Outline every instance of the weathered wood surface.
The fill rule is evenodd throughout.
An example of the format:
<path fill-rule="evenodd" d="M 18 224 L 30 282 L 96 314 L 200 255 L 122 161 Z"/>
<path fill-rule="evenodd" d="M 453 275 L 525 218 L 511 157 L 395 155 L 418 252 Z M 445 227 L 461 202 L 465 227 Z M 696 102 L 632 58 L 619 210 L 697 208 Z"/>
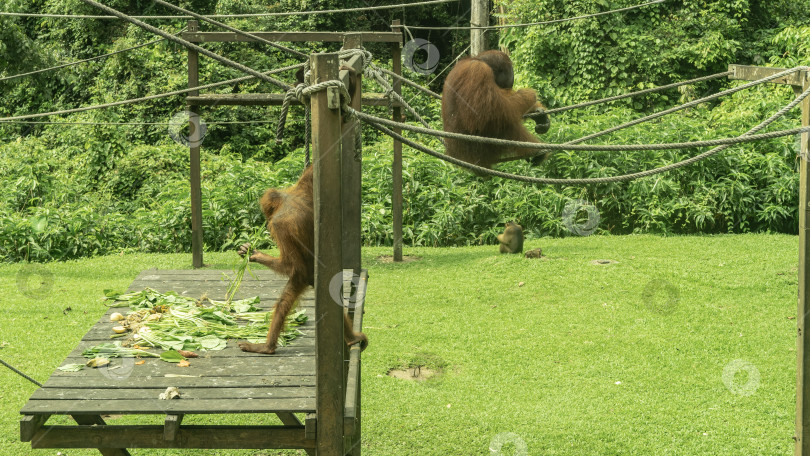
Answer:
<path fill-rule="evenodd" d="M 810 456 L 810 390 L 810 337 L 807 333 L 808 328 L 807 321 L 810 310 L 810 294 L 807 289 L 810 282 L 810 269 L 807 262 L 808 254 L 810 250 L 810 163 L 807 158 L 810 153 L 810 135 L 805 133 L 801 136 L 800 144 L 799 233 L 798 295 L 797 318 L 797 348 L 796 415 L 795 419 L 794 456 Z M 802 114 L 802 126 L 810 126 L 810 98 L 805 98 L 801 104 Z M 802 91 L 810 88 L 809 72 L 803 72 Z"/>
<path fill-rule="evenodd" d="M 219 448 L 242 449 L 313 449 L 316 441 L 305 438 L 305 429 L 301 426 L 216 426 L 182 425 L 177 430 L 174 440 L 166 440 L 164 436 L 164 426 L 156 425 L 129 425 L 125 426 L 47 426 L 39 430 L 32 439 L 32 448 L 84 448 L 102 445 L 107 447 L 154 448 L 192 448 L 215 449 Z"/>
<path fill-rule="evenodd" d="M 287 42 L 307 42 L 311 41 L 330 42 L 342 42 L 347 32 L 258 32 L 250 32 L 250 33 L 270 41 Z M 195 43 L 210 42 L 255 41 L 255 39 L 247 37 L 231 32 L 185 32 L 180 35 L 185 40 Z M 362 42 L 401 42 L 402 38 L 402 33 L 386 32 L 359 32 L 362 36 Z"/>
<path fill-rule="evenodd" d="M 285 94 L 271 93 L 256 93 L 252 94 L 207 94 L 196 96 L 189 96 L 186 98 L 188 105 L 199 106 L 217 106 L 228 105 L 251 106 L 279 106 L 283 104 Z M 379 93 L 366 93 L 362 95 L 362 105 L 367 106 L 389 106 L 389 101 L 385 94 Z M 300 101 L 294 98 L 291 102 L 292 105 L 301 105 Z M 391 104 L 396 107 L 402 106 L 397 100 Z"/>
<path fill-rule="evenodd" d="M 740 65 L 732 64 L 727 69 L 734 73 L 728 76 L 729 79 L 738 80 L 755 81 L 761 79 L 783 72 L 787 68 L 774 68 L 768 67 Z M 769 81 L 772 84 L 783 84 L 801 87 L 806 77 L 807 71 L 797 71 L 788 75 Z"/>
<path fill-rule="evenodd" d="M 190 124 L 188 129 L 193 134 L 195 143 L 189 143 L 190 163 L 190 195 L 192 230 L 192 267 L 197 268 L 203 267 L 203 238 L 201 180 L 200 147 L 199 131 Z M 188 49 L 188 87 L 193 88 L 199 86 L 199 56 L 197 50 Z M 199 25 L 196 20 L 188 21 L 188 30 L 194 32 L 199 31 Z M 188 112 L 195 112 L 194 105 L 188 104 Z M 193 97 L 199 95 L 199 91 L 193 91 L 188 94 Z"/>
<path fill-rule="evenodd" d="M 403 216 L 403 182 L 402 143 L 394 139 L 393 146 L 392 181 L 393 188 L 392 195 L 393 248 L 393 261 L 402 262 L 403 238 L 402 224 Z M 392 44 L 392 69 L 395 74 L 402 75 L 402 49 L 401 40 Z M 394 121 L 403 122 L 402 111 L 401 107 L 393 106 L 392 115 Z M 402 84 L 400 79 L 394 78 L 392 87 L 396 93 L 401 95 Z M 395 33 L 400 34 L 402 30 L 400 20 L 394 20 L 392 26 Z M 393 128 L 394 132 L 398 134 L 402 132 L 400 128 Z"/>
<path fill-rule="evenodd" d="M 310 290 L 298 305 L 309 314 L 309 321 L 300 327 L 304 334 L 272 356 L 244 353 L 236 347 L 236 341 L 229 341 L 226 350 L 200 352 L 200 358 L 190 358 L 190 366 L 185 368 L 153 358 L 145 358 L 143 365 L 135 365 L 135 358 L 113 359 L 109 368 L 87 369 L 77 372 L 64 372 L 56 370 L 42 388 L 36 391 L 20 412 L 24 415 L 69 414 L 74 415 L 101 414 L 133 414 L 154 413 L 180 415 L 190 413 L 315 412 L 315 346 L 314 301 Z M 145 270 L 133 282 L 128 291 L 138 291 L 148 286 L 161 292 L 174 291 L 186 296 L 198 297 L 204 294 L 213 299 L 224 299 L 228 284 L 223 275 L 232 271 L 198 270 L 179 270 L 175 271 Z M 271 309 L 286 280 L 269 271 L 255 270 L 256 278 L 246 275 L 236 298 L 260 295 L 263 310 Z M 87 360 L 80 355 L 83 350 L 103 342 L 109 342 L 113 324 L 108 317 L 113 312 L 127 313 L 128 308 L 111 308 L 85 336 L 62 364 L 79 363 Z M 171 385 L 180 388 L 181 399 L 159 400 L 158 395 Z M 31 436 L 33 420 L 26 420 L 25 431 Z"/>
<path fill-rule="evenodd" d="M 341 157 L 341 111 L 329 107 L 329 90 L 312 93 L 311 99 L 313 158 L 315 164 L 313 177 L 315 238 L 315 284 L 316 308 L 315 317 L 318 322 L 316 341 L 317 347 L 316 379 L 317 385 L 316 397 L 318 422 L 317 429 L 317 454 L 323 456 L 345 455 L 343 451 L 344 366 L 343 357 L 343 308 L 329 292 L 332 279 L 342 275 L 342 217 L 341 204 L 343 191 Z M 338 53 L 326 54 L 314 54 L 309 58 L 314 84 L 338 79 Z"/>
<path fill-rule="evenodd" d="M 351 347 L 349 354 L 349 362 L 347 372 L 347 381 L 344 420 L 344 434 L 348 435 L 352 435 L 359 429 L 360 403 L 360 379 L 361 365 L 360 361 L 361 347 L 356 345 Z M 360 276 L 360 279 L 354 300 L 353 330 L 359 333 L 362 329 L 362 323 L 364 311 L 364 299 L 367 289 L 368 276 L 367 271 L 363 270 Z"/>

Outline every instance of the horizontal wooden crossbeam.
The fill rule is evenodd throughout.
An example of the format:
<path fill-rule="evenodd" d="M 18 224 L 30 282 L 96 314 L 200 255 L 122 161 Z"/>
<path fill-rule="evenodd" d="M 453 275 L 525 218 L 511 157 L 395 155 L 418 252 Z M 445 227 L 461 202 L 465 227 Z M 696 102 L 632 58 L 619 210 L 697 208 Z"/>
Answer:
<path fill-rule="evenodd" d="M 755 81 L 785 71 L 785 68 L 777 68 L 753 66 L 731 64 L 728 68 L 733 74 L 729 76 L 729 79 L 740 80 Z M 801 70 L 782 77 L 769 81 L 769 83 L 796 86 L 801 87 L 808 76 L 808 71 Z"/>
<path fill-rule="evenodd" d="M 172 448 L 223 449 L 310 449 L 315 447 L 315 441 L 306 438 L 304 426 L 225 426 L 187 425 L 178 427 L 173 440 L 166 440 L 163 425 L 107 425 L 105 426 L 43 426 L 33 435 L 31 448 Z"/>
<path fill-rule="evenodd" d="M 197 96 L 188 96 L 186 99 L 189 106 L 209 106 L 228 105 L 251 106 L 280 106 L 283 102 L 285 94 L 265 93 L 267 94 L 212 94 Z M 388 106 L 389 102 L 387 98 L 382 93 L 365 93 L 362 98 L 363 105 L 368 106 Z M 302 104 L 297 99 L 293 99 L 291 104 L 298 105 Z M 393 106 L 400 106 L 399 102 L 394 102 Z"/>
<path fill-rule="evenodd" d="M 288 42 L 342 42 L 346 33 L 340 32 L 248 32 L 269 41 Z M 255 39 L 234 33 L 230 32 L 185 32 L 180 36 L 186 40 L 194 43 L 209 42 L 239 42 L 256 41 Z M 402 43 L 402 34 L 391 32 L 352 32 L 362 34 L 362 42 L 379 42 Z"/>

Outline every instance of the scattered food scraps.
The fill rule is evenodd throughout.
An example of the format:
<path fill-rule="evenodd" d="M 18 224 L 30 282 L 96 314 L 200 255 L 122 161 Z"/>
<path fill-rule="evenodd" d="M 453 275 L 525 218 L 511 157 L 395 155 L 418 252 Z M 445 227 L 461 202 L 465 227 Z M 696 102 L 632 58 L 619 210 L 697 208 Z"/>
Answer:
<path fill-rule="evenodd" d="M 176 387 L 168 387 L 165 391 L 159 395 L 158 399 L 163 400 L 168 400 L 175 399 L 180 397 L 180 393 L 178 388 Z"/>

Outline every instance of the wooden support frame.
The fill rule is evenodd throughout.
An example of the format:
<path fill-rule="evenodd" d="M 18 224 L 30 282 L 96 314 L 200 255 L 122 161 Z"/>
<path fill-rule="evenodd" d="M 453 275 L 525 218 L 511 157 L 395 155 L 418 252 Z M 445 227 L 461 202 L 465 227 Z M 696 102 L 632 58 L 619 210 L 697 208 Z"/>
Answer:
<path fill-rule="evenodd" d="M 339 273 L 342 280 L 343 264 L 341 230 L 342 224 L 342 154 L 341 115 L 339 107 L 330 102 L 329 89 L 314 93 L 311 97 L 314 180 L 315 261 L 315 290 L 317 331 L 316 340 L 316 412 L 317 416 L 316 447 L 318 456 L 343 456 L 343 424 L 345 395 L 343 353 L 344 340 L 343 331 L 343 306 L 330 296 L 329 287 L 332 280 Z M 339 58 L 337 53 L 325 54 L 314 54 L 310 60 L 312 84 L 338 79 Z"/>
<path fill-rule="evenodd" d="M 189 128 L 193 136 L 189 151 L 190 155 L 190 187 L 192 234 L 192 268 L 203 268 L 203 239 L 202 216 L 201 175 L 200 152 L 200 140 L 199 133 L 190 118 Z M 199 86 L 198 74 L 199 56 L 196 50 L 188 49 L 188 86 L 191 88 Z M 193 20 L 188 22 L 188 30 L 195 32 L 199 29 L 199 23 Z M 187 101 L 187 111 L 196 113 L 196 105 Z M 189 93 L 192 97 L 200 94 L 197 90 Z"/>
<path fill-rule="evenodd" d="M 392 22 L 392 32 L 249 32 L 265 40 L 287 42 L 308 42 L 312 41 L 331 42 L 346 42 L 347 37 L 364 42 L 392 43 L 392 71 L 401 76 L 401 52 L 403 40 L 403 30 L 399 20 Z M 191 167 L 192 262 L 194 268 L 203 267 L 202 200 L 200 170 L 199 147 L 190 149 Z M 201 106 L 235 105 L 240 106 L 269 106 L 282 105 L 285 94 L 211 94 L 201 95 L 197 92 L 191 92 L 187 98 L 188 110 L 194 112 Z M 392 205 L 394 240 L 394 261 L 402 261 L 402 144 L 393 139 L 394 155 L 393 173 L 394 179 Z M 231 32 L 201 32 L 197 21 L 188 21 L 188 31 L 181 33 L 182 38 L 193 43 L 224 42 L 248 42 L 257 40 Z M 361 96 L 361 104 L 353 108 L 358 110 L 360 106 L 388 106 L 389 102 L 384 94 L 367 93 Z M 196 51 L 189 51 L 189 87 L 199 87 L 198 56 Z M 401 106 L 399 102 L 393 102 L 393 118 L 397 121 L 402 121 Z M 392 87 L 401 95 L 401 82 L 396 78 Z M 300 104 L 296 99 L 291 104 Z"/>
<path fill-rule="evenodd" d="M 807 322 L 810 311 L 810 291 L 807 287 L 810 283 L 810 269 L 806 260 L 810 257 L 810 159 L 810 134 L 802 133 L 800 141 L 800 153 L 799 232 L 798 301 L 796 320 L 797 324 L 796 416 L 795 420 L 794 456 L 810 456 L 810 338 L 807 334 Z M 735 65 L 730 65 L 729 69 L 732 73 L 728 78 L 743 80 L 758 80 L 786 70 L 782 68 L 776 68 Z M 810 70 L 800 70 L 787 76 L 770 81 L 770 83 L 791 85 L 797 95 L 810 87 Z M 805 98 L 801 104 L 801 119 L 803 127 L 810 126 L 810 98 Z"/>
<path fill-rule="evenodd" d="M 807 334 L 807 318 L 810 311 L 810 295 L 807 288 L 810 283 L 810 270 L 807 263 L 810 251 L 810 173 L 810 134 L 806 133 L 801 135 L 800 158 L 800 195 L 799 208 L 799 255 L 798 278 L 797 338 L 797 373 L 795 455 L 800 456 L 810 456 L 810 338 Z M 810 126 L 810 99 L 806 99 L 801 103 L 802 113 L 802 126 Z M 810 71 L 804 71 L 801 88 L 802 92 L 810 87 Z"/>
<path fill-rule="evenodd" d="M 485 27 L 489 25 L 489 4 L 488 0 L 471 0 L 470 23 L 471 27 Z M 470 54 L 474 56 L 487 50 L 486 35 L 486 29 L 476 28 L 470 28 L 470 37 L 471 41 Z"/>
<path fill-rule="evenodd" d="M 309 358 L 290 355 L 289 372 L 303 372 L 298 375 L 279 374 L 279 378 L 303 387 L 290 398 L 242 400 L 234 389 L 244 389 L 241 382 L 253 385 L 253 378 L 210 382 L 201 388 L 238 396 L 215 397 L 202 408 L 197 401 L 176 402 L 147 399 L 149 406 L 130 406 L 139 401 L 124 401 L 127 405 L 111 404 L 109 398 L 119 386 L 103 379 L 85 388 L 94 395 L 67 398 L 58 391 L 66 388 L 72 392 L 73 386 L 65 386 L 63 375 L 52 379 L 30 399 L 21 413 L 20 440 L 31 442 L 32 448 L 97 448 L 104 456 L 129 456 L 128 448 L 271 449 L 302 449 L 311 455 L 360 455 L 360 347 L 346 348 L 344 340 L 344 302 L 352 309 L 353 329 L 360 332 L 368 274 L 361 268 L 360 235 L 362 158 L 358 146 L 359 121 L 342 118 L 340 94 L 334 86 L 311 95 L 313 157 L 315 289 L 314 347 L 300 347 Z M 240 413 L 269 413 L 277 415 L 283 426 L 182 425 L 184 415 L 201 413 L 221 414 Z M 353 72 L 339 69 L 339 54 L 311 55 L 312 83 L 339 80 L 349 87 Z M 162 425 L 107 425 L 101 417 L 102 413 L 145 414 L 166 414 Z M 358 278 L 356 292 L 345 301 L 332 296 L 330 289 L 331 280 L 345 271 Z M 193 205 L 201 209 L 199 147 L 191 147 L 192 161 L 191 172 Z M 198 87 L 198 56 L 192 51 L 189 55 L 189 87 Z M 70 414 L 79 426 L 45 425 L 52 414 Z M 364 34 L 344 34 L 344 48 L 361 48 Z M 360 110 L 362 97 L 361 71 L 358 75 L 350 104 Z M 139 391 L 143 387 L 142 378 L 124 376 L 120 381 Z M 362 55 L 357 55 L 342 63 L 358 70 L 362 68 Z M 195 91 L 187 102 L 190 112 L 202 99 Z M 202 265 L 202 250 L 199 242 L 194 259 L 195 268 Z M 162 275 L 150 271 L 143 279 L 165 282 Z M 187 383 L 193 391 L 197 384 L 173 380 L 172 385 Z M 194 281 L 193 288 L 202 283 L 212 286 L 210 280 Z M 105 315 L 97 325 L 109 325 L 109 318 Z M 194 271 L 195 277 L 218 271 Z M 307 413 L 303 423 L 294 413 Z M 189 139 L 200 143 L 193 129 Z M 190 30 L 197 30 L 197 23 L 190 23 Z M 251 364 L 247 356 L 240 364 Z M 108 398 L 96 397 L 96 390 Z M 166 271 L 171 277 L 179 271 Z M 311 362 L 311 367 L 296 371 Z"/>
<path fill-rule="evenodd" d="M 392 206 L 393 232 L 393 260 L 396 262 L 402 262 L 403 233 L 402 229 L 403 217 L 403 202 L 402 191 L 403 187 L 402 176 L 402 143 L 395 139 L 393 141 L 393 152 L 392 179 L 393 183 Z M 401 76 L 402 52 L 402 41 L 392 44 L 392 56 L 393 72 Z M 394 105 L 392 117 L 395 122 L 402 122 L 402 111 L 400 107 Z M 398 78 L 394 78 L 393 85 L 394 92 L 401 95 L 401 91 L 402 83 Z M 399 20 L 394 20 L 392 26 L 392 30 L 397 31 L 401 34 L 402 27 Z M 394 133 L 401 133 L 401 129 L 393 128 Z"/>
<path fill-rule="evenodd" d="M 304 427 L 295 428 L 288 426 L 227 426 L 191 425 L 183 426 L 177 431 L 176 438 L 170 441 L 164 438 L 164 425 L 131 425 L 126 427 L 120 426 L 46 426 L 34 434 L 32 441 L 32 448 L 88 448 L 88 441 L 100 446 L 99 450 L 105 456 L 122 456 L 131 454 L 125 450 L 116 448 L 188 448 L 217 449 L 221 448 L 234 449 L 314 449 L 315 441 L 306 438 Z"/>

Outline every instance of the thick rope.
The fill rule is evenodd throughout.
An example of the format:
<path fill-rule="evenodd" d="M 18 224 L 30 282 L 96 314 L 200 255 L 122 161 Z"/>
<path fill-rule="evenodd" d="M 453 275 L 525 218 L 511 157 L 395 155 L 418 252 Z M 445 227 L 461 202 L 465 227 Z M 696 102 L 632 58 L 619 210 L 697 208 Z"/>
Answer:
<path fill-rule="evenodd" d="M 283 101 L 281 111 L 280 113 L 276 131 L 276 143 L 279 144 L 282 142 L 288 114 L 290 104 L 293 98 L 295 98 L 295 94 L 293 90 L 291 90 L 286 92 L 285 97 Z"/>
<path fill-rule="evenodd" d="M 290 105 L 293 99 L 299 100 L 305 108 L 305 120 L 307 131 L 305 134 L 306 164 L 308 165 L 310 161 L 309 140 L 308 134 L 309 122 L 309 93 L 307 87 L 304 83 L 299 83 L 294 87 L 287 91 L 284 98 L 276 133 L 276 143 L 282 142 L 285 127 Z M 338 55 L 340 60 L 349 60 L 358 54 L 361 58 L 361 69 L 371 62 L 372 58 L 372 54 L 368 51 L 362 48 L 355 48 L 339 50 Z M 341 93 L 342 105 L 347 106 L 350 100 L 350 96 L 344 85 L 340 83 Z M 307 61 L 304 77 L 304 81 L 310 80 L 310 72 Z"/>
<path fill-rule="evenodd" d="M 409 7 L 431 5 L 455 2 L 459 0 L 430 0 L 428 1 L 389 5 L 369 6 L 355 8 L 324 10 L 265 13 L 223 14 L 207 15 L 208 18 L 219 18 L 223 19 L 295 16 L 321 14 L 331 14 L 353 12 L 362 12 L 374 10 L 396 9 Z M 85 19 L 118 19 L 118 16 L 81 15 L 31 13 L 0 12 L 0 16 L 27 17 L 54 18 Z M 165 16 L 158 15 L 154 16 L 132 16 L 133 18 L 146 20 L 157 19 L 171 20 L 178 19 L 192 19 L 192 16 Z"/>
<path fill-rule="evenodd" d="M 576 145 L 567 143 L 557 144 L 524 142 L 462 134 L 432 129 L 401 123 L 354 110 L 354 115 L 367 122 L 385 125 L 392 128 L 398 128 L 427 135 L 500 146 L 508 146 L 541 151 L 545 150 L 602 151 L 629 151 L 682 149 L 746 143 L 810 132 L 810 127 L 800 127 L 787 130 L 783 130 L 748 136 L 743 135 L 735 137 L 700 141 L 677 143 L 608 145 Z"/>
<path fill-rule="evenodd" d="M 410 87 L 415 88 L 423 92 L 436 99 L 441 100 L 442 96 L 434 92 L 429 89 L 414 82 L 404 77 L 384 68 L 376 68 L 380 71 L 399 80 Z"/>
<path fill-rule="evenodd" d="M 571 185 L 578 185 L 601 184 L 633 180 L 669 171 L 692 164 L 698 161 L 703 160 L 724 150 L 731 146 L 730 144 L 722 145 L 703 153 L 685 160 L 659 168 L 640 172 L 617 176 L 598 178 L 565 179 L 539 178 L 524 176 L 501 172 L 478 166 L 444 155 L 412 141 L 400 135 L 381 125 L 369 122 L 372 127 L 422 152 L 440 159 L 474 171 L 478 173 L 534 184 Z M 791 102 L 776 113 L 747 132 L 742 136 L 751 136 L 773 122 L 803 101 L 810 93 L 810 87 Z"/>
<path fill-rule="evenodd" d="M 626 94 L 609 97 L 558 108 L 545 110 L 546 114 L 556 113 L 603 103 L 610 102 L 639 95 L 661 91 L 673 88 L 728 76 L 734 73 L 731 71 L 727 71 L 689 80 L 632 92 Z"/>
<path fill-rule="evenodd" d="M 103 104 L 43 113 L 30 114 L 0 118 L 0 122 L 5 122 L 21 120 L 74 113 L 136 103 L 178 95 L 196 91 L 209 89 L 254 79 L 254 75 L 241 77 L 215 83 L 159 94 L 149 96 Z M 306 66 L 306 62 L 265 72 L 265 74 L 274 74 Z"/>
<path fill-rule="evenodd" d="M 388 97 L 391 102 L 395 101 L 400 103 L 411 115 L 427 128 L 430 127 L 429 123 L 423 119 L 416 110 L 407 103 L 401 95 L 395 91 L 391 85 L 388 82 L 381 71 L 373 65 L 369 65 L 366 69 L 365 74 L 378 82 L 384 88 L 386 97 Z"/>
<path fill-rule="evenodd" d="M 24 378 L 39 387 L 43 386 L 41 383 L 17 369 L 8 363 L 0 359 L 0 364 L 2 364 L 11 370 Z"/>
<path fill-rule="evenodd" d="M 112 8 L 99 3 L 93 0 L 81 0 L 82 2 L 107 12 L 152 33 L 163 37 L 170 41 L 174 42 L 215 60 L 225 65 L 256 77 L 262 80 L 273 84 L 286 90 L 292 87 L 288 84 L 279 80 L 215 53 L 178 37 L 169 34 L 160 29 L 133 18 Z"/>
<path fill-rule="evenodd" d="M 592 139 L 657 118 L 709 101 L 770 81 L 774 79 L 794 73 L 795 72 L 809 67 L 795 67 L 752 82 L 751 82 L 699 99 L 656 113 L 595 133 L 568 142 L 565 144 L 575 144 Z"/>
<path fill-rule="evenodd" d="M 250 38 L 268 45 L 275 48 L 295 55 L 303 58 L 308 59 L 308 55 L 304 53 L 288 47 L 284 46 L 263 38 L 251 33 L 246 32 L 213 19 L 196 13 L 178 6 L 174 5 L 163 0 L 153 0 L 154 2 L 163 6 L 191 16 L 199 20 L 205 21 L 217 26 L 238 34 L 245 37 Z"/>
<path fill-rule="evenodd" d="M 305 113 L 305 130 L 304 134 L 305 142 L 305 167 L 309 166 L 311 162 L 310 140 L 311 138 L 311 113 L 310 109 L 308 105 L 304 105 Z"/>

